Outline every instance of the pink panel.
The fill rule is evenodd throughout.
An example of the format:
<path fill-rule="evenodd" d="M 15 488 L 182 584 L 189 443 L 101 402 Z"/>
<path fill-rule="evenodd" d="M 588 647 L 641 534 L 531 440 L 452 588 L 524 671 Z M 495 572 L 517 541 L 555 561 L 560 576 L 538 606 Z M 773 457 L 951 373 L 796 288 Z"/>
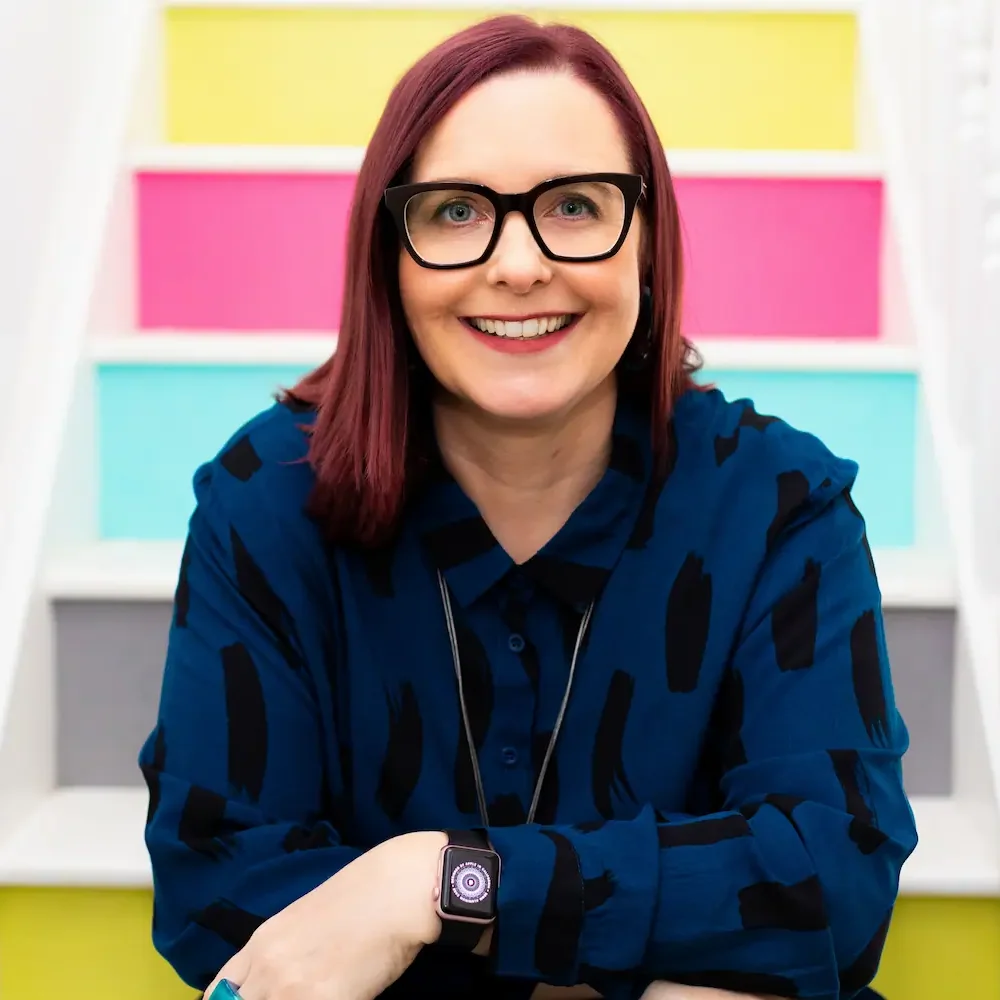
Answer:
<path fill-rule="evenodd" d="M 242 330 L 274 329 L 335 330 L 339 324 L 347 222 L 355 175 L 273 174 L 142 174 L 138 177 L 139 231 L 139 325 L 143 328 Z"/>
<path fill-rule="evenodd" d="M 273 329 L 332 330 L 339 324 L 347 221 L 354 175 L 143 173 L 138 178 L 140 253 L 139 323 L 142 328 L 241 330 Z M 793 337 L 875 337 L 878 333 L 879 261 L 882 191 L 880 182 L 844 180 L 680 178 L 676 181 L 684 231 L 686 261 L 685 332 L 692 336 Z"/>
<path fill-rule="evenodd" d="M 879 266 L 883 190 L 880 181 L 779 179 L 680 178 L 676 181 L 685 239 L 686 272 L 684 330 L 690 336 L 791 337 L 877 337 L 879 322 Z"/>

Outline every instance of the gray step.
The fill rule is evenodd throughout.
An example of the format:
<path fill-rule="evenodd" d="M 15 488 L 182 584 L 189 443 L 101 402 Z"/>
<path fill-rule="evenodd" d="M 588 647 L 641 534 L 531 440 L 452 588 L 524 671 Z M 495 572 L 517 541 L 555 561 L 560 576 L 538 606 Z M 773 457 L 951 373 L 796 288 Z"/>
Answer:
<path fill-rule="evenodd" d="M 136 786 L 142 781 L 135 761 L 140 745 L 154 724 L 172 605 L 171 600 L 179 547 L 169 545 L 158 548 L 159 561 L 102 564 L 92 558 L 84 564 L 63 562 L 46 578 L 54 610 L 58 721 L 58 783 L 62 786 Z M 911 748 L 903 765 L 910 795 L 946 796 L 952 792 L 952 722 L 955 614 L 945 585 L 922 586 L 912 577 L 913 565 L 897 566 L 888 575 L 880 568 L 892 561 L 876 553 L 885 599 L 886 628 L 898 703 L 911 732 Z"/>

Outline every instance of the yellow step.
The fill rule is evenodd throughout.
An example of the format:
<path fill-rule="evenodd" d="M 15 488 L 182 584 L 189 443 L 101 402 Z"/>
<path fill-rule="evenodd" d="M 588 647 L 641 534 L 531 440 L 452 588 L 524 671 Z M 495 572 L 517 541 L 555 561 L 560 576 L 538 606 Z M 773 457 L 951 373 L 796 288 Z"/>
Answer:
<path fill-rule="evenodd" d="M 148 1000 L 190 1000 L 196 993 L 182 983 L 149 944 L 151 893 L 147 890 L 21 888 L 0 890 L 0 992 L 6 1000 L 49 1000 L 58 995 L 73 996 L 73 1000 L 100 1000 L 125 995 Z M 975 1000 L 1000 997 L 1000 899 L 904 897 L 898 905 L 875 986 L 890 1000 L 943 1000 L 948 997 Z"/>
<path fill-rule="evenodd" d="M 488 6 L 447 4 L 444 9 L 389 10 L 348 5 L 202 6 L 184 4 L 167 7 L 165 28 L 167 140 L 178 143 L 328 145 L 364 145 L 368 140 L 393 83 L 412 62 L 444 37 L 490 13 Z M 851 12 L 761 12 L 734 10 L 632 9 L 608 0 L 607 9 L 542 8 L 530 13 L 538 19 L 568 21 L 590 30 L 616 54 L 646 103 L 664 143 L 673 148 L 754 149 L 852 149 L 855 145 L 856 16 Z"/>
<path fill-rule="evenodd" d="M 0 995 L 5 1000 L 48 1000 L 63 993 L 77 1000 L 104 1000 L 124 993 L 147 1000 L 190 1000 L 192 993 L 153 950 L 150 939 L 152 905 L 149 868 L 141 833 L 146 806 L 145 789 L 63 789 L 42 800 L 0 846 Z M 876 984 L 890 1000 L 978 999 L 1000 997 L 1000 857 L 992 832 L 992 811 L 963 807 L 947 799 L 916 799 L 913 804 L 922 843 L 903 871 L 900 897 Z"/>

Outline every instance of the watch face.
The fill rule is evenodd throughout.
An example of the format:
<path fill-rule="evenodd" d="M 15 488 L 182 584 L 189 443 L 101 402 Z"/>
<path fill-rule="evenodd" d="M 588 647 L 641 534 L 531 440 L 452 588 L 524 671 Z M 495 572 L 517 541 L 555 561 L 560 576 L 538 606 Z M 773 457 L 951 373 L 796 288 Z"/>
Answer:
<path fill-rule="evenodd" d="M 495 916 L 495 896 L 499 871 L 499 860 L 497 855 L 491 852 L 453 846 L 446 849 L 442 874 L 441 907 L 444 913 L 454 916 L 490 919 Z"/>

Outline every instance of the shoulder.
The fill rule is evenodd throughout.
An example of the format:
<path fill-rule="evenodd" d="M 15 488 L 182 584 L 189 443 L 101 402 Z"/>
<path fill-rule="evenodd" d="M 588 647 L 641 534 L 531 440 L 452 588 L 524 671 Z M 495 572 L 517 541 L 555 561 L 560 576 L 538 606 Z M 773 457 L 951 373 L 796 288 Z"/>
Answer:
<path fill-rule="evenodd" d="M 855 461 L 834 454 L 817 436 L 793 426 L 778 416 L 760 412 L 752 399 L 728 400 L 719 390 L 690 391 L 679 399 L 673 416 L 676 453 L 673 483 L 683 506 L 701 521 L 707 536 L 734 554 L 740 552 L 754 565 L 777 545 L 783 535 L 800 523 L 813 519 L 841 497 L 847 501 L 859 470 Z"/>
<path fill-rule="evenodd" d="M 274 535 L 278 541 L 287 540 L 297 532 L 308 532 L 312 525 L 304 509 L 316 478 L 308 460 L 308 428 L 312 425 L 315 414 L 308 410 L 299 410 L 282 403 L 275 403 L 237 428 L 214 456 L 206 460 L 195 472 L 193 485 L 200 515 L 226 523 L 217 526 L 251 535 L 260 543 Z"/>

